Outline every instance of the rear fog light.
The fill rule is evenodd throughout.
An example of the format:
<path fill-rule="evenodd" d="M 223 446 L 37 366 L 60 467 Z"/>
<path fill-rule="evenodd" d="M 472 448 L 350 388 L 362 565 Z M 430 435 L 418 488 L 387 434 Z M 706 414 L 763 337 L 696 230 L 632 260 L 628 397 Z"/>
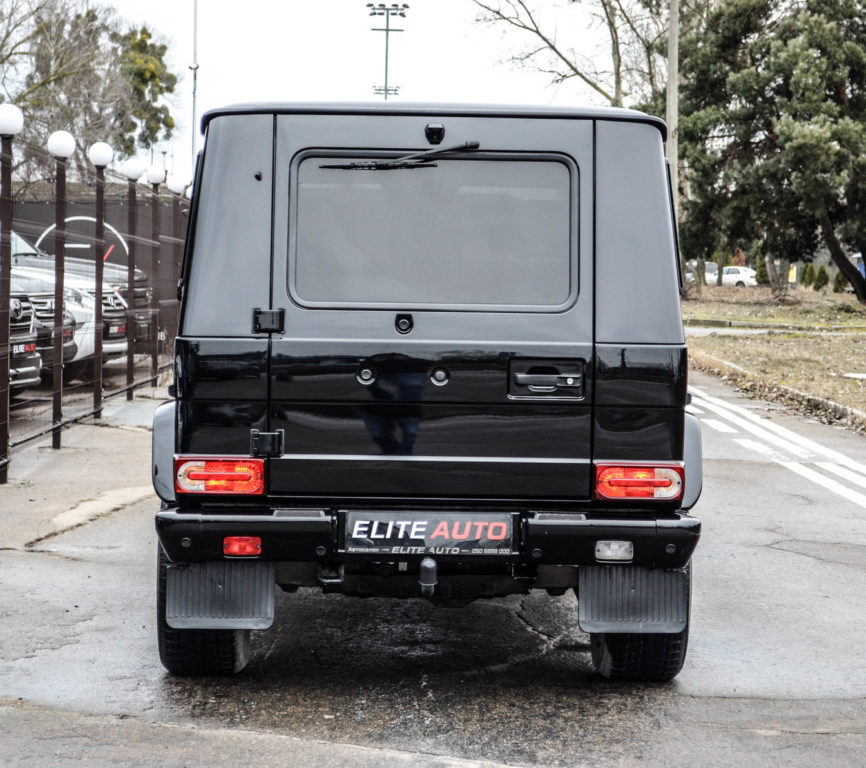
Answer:
<path fill-rule="evenodd" d="M 262 550 L 261 537 L 241 536 L 224 537 L 223 547 L 224 555 L 231 557 L 240 557 L 259 556 Z"/>

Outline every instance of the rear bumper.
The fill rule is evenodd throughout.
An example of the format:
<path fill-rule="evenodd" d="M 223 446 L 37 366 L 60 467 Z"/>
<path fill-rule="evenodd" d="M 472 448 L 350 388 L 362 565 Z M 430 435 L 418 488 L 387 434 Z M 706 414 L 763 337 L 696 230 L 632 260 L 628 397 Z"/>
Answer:
<path fill-rule="evenodd" d="M 514 541 L 511 554 L 495 556 L 480 555 L 440 556 L 443 561 L 459 562 L 464 565 L 497 563 L 519 565 L 599 565 L 595 555 L 596 541 L 609 539 L 631 541 L 634 545 L 634 558 L 626 564 L 652 568 L 677 569 L 687 564 L 699 540 L 701 525 L 699 520 L 682 512 L 658 519 L 593 514 L 526 512 L 516 514 Z M 157 535 L 169 559 L 175 562 L 199 562 L 223 560 L 223 539 L 228 536 L 259 536 L 262 541 L 262 560 L 280 562 L 355 563 L 389 560 L 398 561 L 420 561 L 426 554 L 397 553 L 391 556 L 369 553 L 348 553 L 340 547 L 342 512 L 324 509 L 275 509 L 266 514 L 198 514 L 169 509 L 161 511 L 156 516 Z"/>
<path fill-rule="evenodd" d="M 27 355 L 13 355 L 11 360 L 9 373 L 10 377 L 10 389 L 15 391 L 39 384 L 41 380 L 42 360 L 38 353 L 32 353 Z"/>

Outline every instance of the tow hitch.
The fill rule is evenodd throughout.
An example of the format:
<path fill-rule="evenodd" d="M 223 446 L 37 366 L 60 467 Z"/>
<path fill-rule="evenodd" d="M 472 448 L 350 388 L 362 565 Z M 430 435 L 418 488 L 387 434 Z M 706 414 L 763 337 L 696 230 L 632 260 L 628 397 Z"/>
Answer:
<path fill-rule="evenodd" d="M 437 566 L 436 561 L 430 557 L 426 557 L 420 562 L 419 577 L 419 581 L 422 597 L 431 598 L 434 594 L 435 588 L 438 583 Z"/>

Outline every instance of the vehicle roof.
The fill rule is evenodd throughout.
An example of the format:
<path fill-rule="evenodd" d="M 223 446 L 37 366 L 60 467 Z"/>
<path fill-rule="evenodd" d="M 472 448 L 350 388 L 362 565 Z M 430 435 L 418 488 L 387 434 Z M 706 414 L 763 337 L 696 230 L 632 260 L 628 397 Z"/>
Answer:
<path fill-rule="evenodd" d="M 427 115 L 438 118 L 445 116 L 474 117 L 516 117 L 532 119 L 582 119 L 645 123 L 655 126 L 661 133 L 664 140 L 667 135 L 667 127 L 662 119 L 636 110 L 610 107 L 571 107 L 532 105 L 504 105 L 465 103 L 440 103 L 310 102 L 255 102 L 229 105 L 210 110 L 202 116 L 201 126 L 203 133 L 211 119 L 225 115 L 252 114 L 312 114 L 335 115 Z"/>

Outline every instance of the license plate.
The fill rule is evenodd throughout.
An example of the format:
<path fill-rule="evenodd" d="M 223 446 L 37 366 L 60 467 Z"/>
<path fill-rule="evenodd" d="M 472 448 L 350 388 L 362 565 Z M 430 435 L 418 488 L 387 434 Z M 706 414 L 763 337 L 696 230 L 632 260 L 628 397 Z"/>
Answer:
<path fill-rule="evenodd" d="M 17 355 L 35 352 L 36 350 L 36 344 L 34 341 L 33 343 L 17 344 L 12 344 L 12 354 Z"/>
<path fill-rule="evenodd" d="M 113 337 L 124 336 L 126 333 L 126 328 L 125 324 L 112 324 L 107 327 L 106 332 L 107 337 Z"/>
<path fill-rule="evenodd" d="M 430 555 L 491 556 L 508 556 L 513 554 L 513 516 L 509 514 L 490 514 L 418 512 L 364 511 L 348 510 L 345 514 L 344 552 L 399 556 Z"/>

